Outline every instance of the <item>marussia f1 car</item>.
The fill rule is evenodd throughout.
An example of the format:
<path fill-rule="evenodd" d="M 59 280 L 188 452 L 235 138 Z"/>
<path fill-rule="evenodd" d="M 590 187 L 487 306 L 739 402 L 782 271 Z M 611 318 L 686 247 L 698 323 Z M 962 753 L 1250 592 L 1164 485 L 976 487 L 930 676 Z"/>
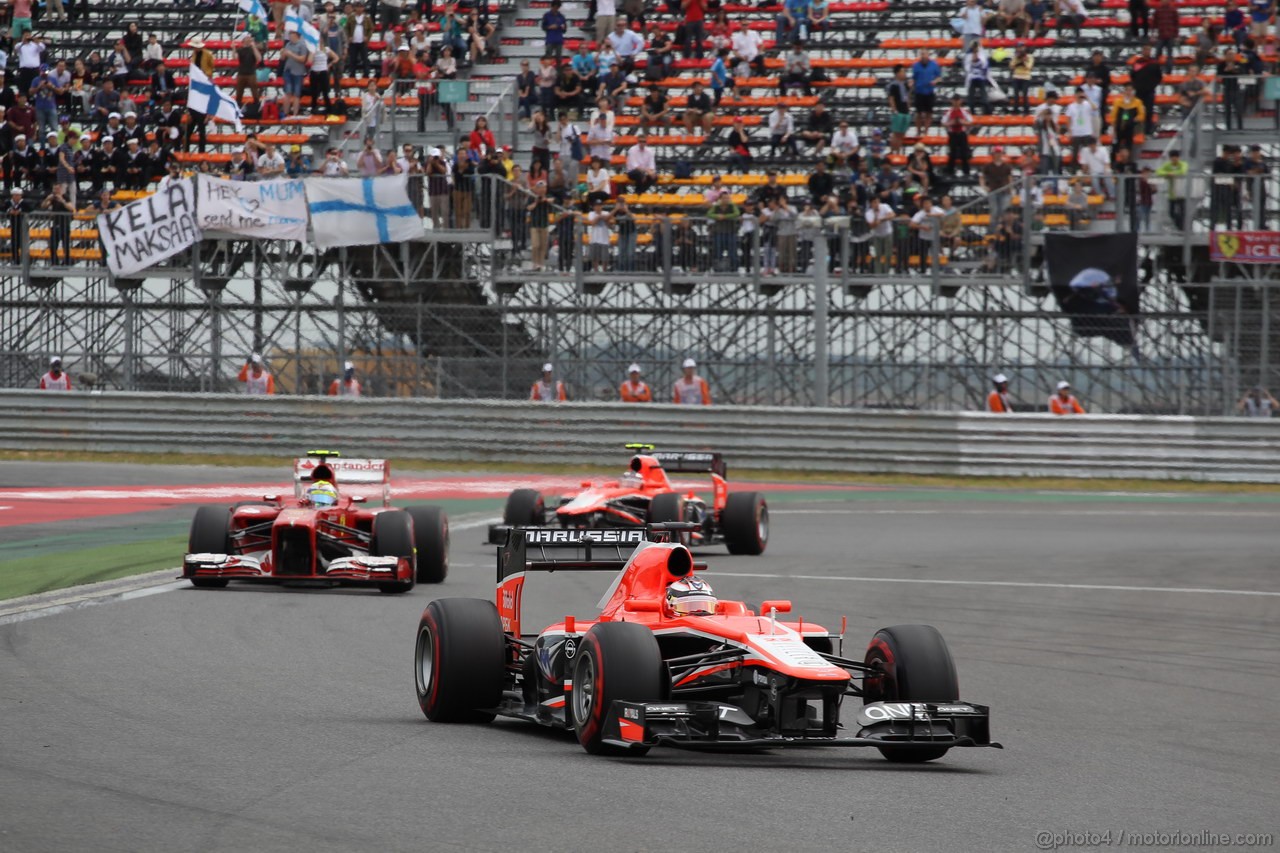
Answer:
<path fill-rule="evenodd" d="M 626 449 L 635 451 L 627 471 L 617 480 L 598 483 L 582 482 L 582 491 L 575 496 L 564 496 L 554 509 L 548 509 L 543 495 L 534 489 L 519 489 L 510 493 L 504 510 L 503 525 L 490 528 L 489 544 L 502 544 L 509 527 L 555 525 L 568 528 L 634 527 L 648 523 L 688 522 L 697 528 L 680 535 L 683 543 L 692 547 L 723 542 L 732 554 L 762 554 L 767 546 L 769 528 L 768 509 L 764 496 L 756 492 L 729 492 L 724 459 L 720 453 L 699 451 L 655 451 L 652 444 L 627 444 Z M 667 473 L 710 473 L 713 495 L 710 504 L 695 492 L 676 492 L 668 478 Z"/>
<path fill-rule="evenodd" d="M 419 583 L 440 583 L 447 577 L 449 537 L 447 516 L 440 507 L 419 506 L 393 510 L 390 505 L 390 465 L 382 459 L 344 459 L 332 451 L 314 451 L 294 462 L 294 496 L 290 501 L 275 494 L 229 506 L 202 506 L 197 511 L 191 525 L 182 575 L 198 588 L 222 588 L 232 580 L 262 583 L 315 582 L 325 585 L 373 586 L 385 593 L 404 593 Z M 381 484 L 381 506 L 366 506 L 367 496 L 339 493 L 343 487 Z"/>
<path fill-rule="evenodd" d="M 658 745 L 703 749 L 740 749 L 812 746 L 874 746 L 891 762 L 922 762 L 938 758 L 954 747 L 1000 746 L 989 739 L 989 708 L 960 700 L 956 670 L 945 640 L 931 625 L 902 625 L 878 630 L 860 661 L 843 657 L 843 623 L 839 634 L 804 620 L 780 621 L 777 616 L 791 611 L 789 600 L 764 601 L 758 614 L 739 601 L 716 601 L 694 571 L 703 568 L 682 543 L 646 541 L 681 534 L 688 525 L 670 524 L 616 530 L 513 529 L 498 554 L 497 601 L 445 597 L 429 603 L 420 621 L 415 650 L 416 689 L 422 712 L 435 722 L 490 722 L 499 714 L 573 732 L 588 753 L 641 755 Z M 521 601 L 526 573 L 555 571 L 616 571 L 595 618 L 578 620 L 570 616 L 533 636 L 521 632 Z M 841 720 L 844 699 L 861 699 L 862 705 Z M 700 593 L 696 598 L 675 598 L 675 587 Z"/>

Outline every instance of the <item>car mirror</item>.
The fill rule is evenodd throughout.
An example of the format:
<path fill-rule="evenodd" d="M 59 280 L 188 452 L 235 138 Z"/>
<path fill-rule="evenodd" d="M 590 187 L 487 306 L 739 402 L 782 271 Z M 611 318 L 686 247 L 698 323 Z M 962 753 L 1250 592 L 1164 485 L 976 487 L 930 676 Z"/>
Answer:
<path fill-rule="evenodd" d="M 630 612 L 658 612 L 660 609 L 660 602 L 655 599 L 627 599 L 624 603 L 624 609 Z"/>
<path fill-rule="evenodd" d="M 279 495 L 273 494 L 267 494 L 262 496 L 262 500 L 269 502 L 277 502 L 280 500 Z"/>
<path fill-rule="evenodd" d="M 367 496 L 352 496 L 350 500 L 353 503 L 363 503 L 367 502 Z"/>
<path fill-rule="evenodd" d="M 792 609 L 792 603 L 788 600 L 766 600 L 762 602 L 760 610 L 761 615 L 767 615 L 771 610 L 775 610 L 779 613 L 789 613 Z"/>

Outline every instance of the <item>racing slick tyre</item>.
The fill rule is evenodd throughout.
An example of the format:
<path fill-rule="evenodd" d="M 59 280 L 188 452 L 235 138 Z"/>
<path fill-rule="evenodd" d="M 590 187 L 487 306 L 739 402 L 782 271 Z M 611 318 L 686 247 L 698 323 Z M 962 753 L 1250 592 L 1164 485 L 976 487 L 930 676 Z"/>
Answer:
<path fill-rule="evenodd" d="M 882 674 L 864 676 L 864 704 L 880 701 L 915 701 L 946 702 L 959 700 L 958 677 L 953 659 L 945 640 L 937 629 L 928 625 L 900 625 L 879 630 L 870 642 L 864 662 Z M 878 747 L 883 756 L 890 761 L 904 763 L 918 763 L 937 759 L 946 754 L 948 748 L 887 747 Z"/>
<path fill-rule="evenodd" d="M 658 644 L 650 628 L 634 623 L 611 622 L 594 624 L 580 645 L 573 670 L 572 691 L 569 698 L 571 719 L 579 741 L 588 753 L 600 755 L 644 755 L 649 747 L 620 747 L 602 742 L 607 715 L 615 701 L 654 702 L 663 700 L 667 695 L 664 666 Z"/>
<path fill-rule="evenodd" d="M 441 583 L 446 579 L 448 572 L 449 529 L 447 515 L 442 508 L 433 506 L 417 506 L 405 508 L 413 522 L 414 542 L 416 553 L 416 579 L 418 583 Z"/>
<path fill-rule="evenodd" d="M 763 496 L 758 492 L 729 493 L 721 518 L 721 527 L 727 548 L 731 554 L 760 555 L 767 547 L 769 528 L 769 518 L 767 504 Z"/>
<path fill-rule="evenodd" d="M 416 572 L 415 564 L 413 520 L 408 512 L 401 510 L 391 510 L 374 515 L 372 533 L 369 552 L 371 556 L 390 556 L 409 559 L 411 572 Z M 416 582 L 412 573 L 408 581 L 396 581 L 377 584 L 380 592 L 390 594 L 400 594 L 412 590 Z"/>
<path fill-rule="evenodd" d="M 541 525 L 545 522 L 545 504 L 543 496 L 535 489 L 516 489 L 509 494 L 503 513 L 503 524 L 509 526 L 518 526 Z"/>
<path fill-rule="evenodd" d="M 197 509 L 190 528 L 188 547 L 188 553 L 208 553 L 227 554 L 231 552 L 229 532 L 230 515 L 227 506 L 202 506 Z M 189 579 L 195 588 L 224 588 L 228 586 L 229 581 L 225 579 L 193 577 Z"/>
<path fill-rule="evenodd" d="M 649 508 L 647 522 L 652 523 L 684 522 L 686 513 L 685 500 L 679 493 L 669 492 L 655 495 L 651 500 Z M 678 542 L 688 547 L 692 544 L 692 536 L 688 533 L 681 533 L 672 537 L 672 541 Z"/>
<path fill-rule="evenodd" d="M 433 601 L 425 609 L 419 625 L 415 651 L 415 679 L 419 704 L 426 717 L 434 722 L 491 722 L 495 716 L 493 710 L 501 701 L 506 679 L 506 640 L 495 605 L 485 599 L 447 598 Z"/>

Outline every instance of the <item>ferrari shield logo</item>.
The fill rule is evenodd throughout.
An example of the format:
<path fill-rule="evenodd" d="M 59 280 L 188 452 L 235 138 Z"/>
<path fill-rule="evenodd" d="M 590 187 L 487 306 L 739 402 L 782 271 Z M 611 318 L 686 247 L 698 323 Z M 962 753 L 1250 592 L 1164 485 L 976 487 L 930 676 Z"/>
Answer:
<path fill-rule="evenodd" d="M 1240 239 L 1237 234 L 1229 232 L 1220 232 L 1215 234 L 1218 251 L 1224 258 L 1229 259 L 1234 258 L 1239 251 L 1240 247 Z"/>

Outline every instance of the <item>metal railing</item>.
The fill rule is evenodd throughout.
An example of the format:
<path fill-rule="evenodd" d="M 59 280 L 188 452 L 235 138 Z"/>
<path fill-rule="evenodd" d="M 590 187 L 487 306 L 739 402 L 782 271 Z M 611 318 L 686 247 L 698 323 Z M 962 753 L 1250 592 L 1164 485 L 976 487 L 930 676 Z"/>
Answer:
<path fill-rule="evenodd" d="M 696 446 L 722 451 L 733 466 L 857 473 L 1179 479 L 1215 481 L 1280 482 L 1280 442 L 1273 427 L 1259 419 L 1116 416 L 989 415 L 976 413 L 852 412 L 846 409 L 572 403 L 492 402 L 158 394 L 99 394 L 8 391 L 0 393 L 7 428 L 0 435 L 0 447 L 7 451 L 116 452 L 152 454 L 200 452 L 224 457 L 246 452 L 262 454 L 264 434 L 281 448 L 313 444 L 318 421 L 333 435 L 359 435 L 363 452 L 388 458 L 522 463 L 531 458 L 554 458 L 558 463 L 617 465 L 625 458 L 620 448 L 640 431 L 659 446 Z"/>

